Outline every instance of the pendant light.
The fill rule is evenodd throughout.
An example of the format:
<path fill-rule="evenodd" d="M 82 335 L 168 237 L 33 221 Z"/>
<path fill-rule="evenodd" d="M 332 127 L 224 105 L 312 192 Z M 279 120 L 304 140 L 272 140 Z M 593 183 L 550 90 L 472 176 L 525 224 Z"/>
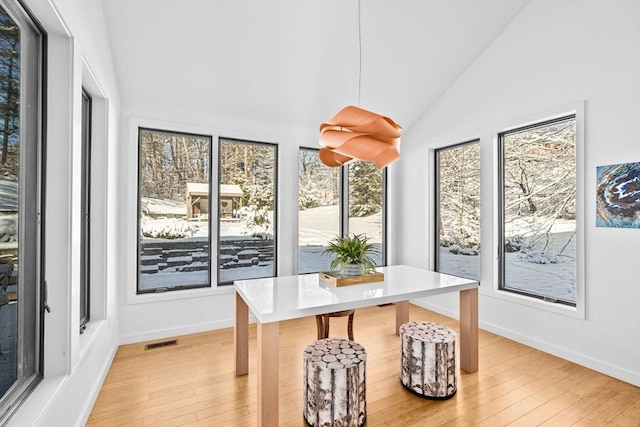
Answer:
<path fill-rule="evenodd" d="M 378 169 L 382 169 L 399 158 L 401 127 L 389 118 L 356 106 L 351 105 L 343 108 L 330 120 L 320 125 L 320 134 L 319 143 L 321 147 L 319 157 L 324 164 L 330 167 L 336 167 L 341 166 L 353 160 L 373 161 Z M 360 0 L 358 0 L 358 36 L 359 58 L 358 91 L 358 105 L 360 102 L 361 79 L 362 69 L 362 50 L 360 20 Z"/>

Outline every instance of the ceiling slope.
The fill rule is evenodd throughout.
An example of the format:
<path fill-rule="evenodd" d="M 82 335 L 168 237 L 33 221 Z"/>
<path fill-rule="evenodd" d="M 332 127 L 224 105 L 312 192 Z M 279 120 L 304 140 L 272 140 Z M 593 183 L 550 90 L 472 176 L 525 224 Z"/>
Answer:
<path fill-rule="evenodd" d="M 337 1 L 303 0 L 299 1 L 127 0 L 103 0 L 106 20 L 122 105 L 126 106 L 165 104 L 181 109 L 314 129 L 330 118 L 343 106 L 351 104 L 391 117 L 407 130 L 514 18 L 526 6 L 527 0 L 465 0 L 385 1 L 362 0 L 360 5 L 361 73 L 359 78 L 358 1 Z"/>

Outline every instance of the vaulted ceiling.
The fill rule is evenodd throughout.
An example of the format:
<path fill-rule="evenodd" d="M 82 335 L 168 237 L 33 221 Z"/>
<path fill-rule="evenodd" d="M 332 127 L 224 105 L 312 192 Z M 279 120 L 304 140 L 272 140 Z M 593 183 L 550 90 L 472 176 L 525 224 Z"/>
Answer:
<path fill-rule="evenodd" d="M 405 129 L 409 128 L 502 31 L 526 5 L 529 0 L 360 0 L 321 0 L 103 0 L 108 31 L 123 105 L 165 104 L 177 108 L 315 129 L 345 105 L 359 105 L 363 108 L 391 117 Z"/>

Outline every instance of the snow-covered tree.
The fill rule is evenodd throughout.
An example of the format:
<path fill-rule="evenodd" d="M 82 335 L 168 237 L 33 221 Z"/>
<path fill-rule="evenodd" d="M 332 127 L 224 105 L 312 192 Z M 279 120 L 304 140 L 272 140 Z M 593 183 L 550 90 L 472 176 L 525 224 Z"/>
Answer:
<path fill-rule="evenodd" d="M 502 139 L 503 157 L 504 161 L 503 170 L 505 237 L 526 236 L 526 248 L 544 251 L 555 245 L 562 251 L 569 242 L 554 242 L 552 230 L 558 219 L 575 219 L 576 199 L 575 120 L 571 119 L 506 133 Z M 574 233 L 568 236 L 569 241 L 574 237 Z"/>
<path fill-rule="evenodd" d="M 242 225 L 241 233 L 255 237 L 259 237 L 265 240 L 273 240 L 273 225 L 268 211 L 265 207 L 257 208 L 252 206 L 250 207 L 244 207 L 240 209 L 241 216 L 244 218 Z"/>
<path fill-rule="evenodd" d="M 141 197 L 147 197 L 184 203 L 186 198 L 186 186 L 187 182 L 203 183 L 208 182 L 209 170 L 209 154 L 210 138 L 183 134 L 146 130 L 141 130 L 140 135 L 140 175 Z"/>
<path fill-rule="evenodd" d="M 376 168 L 374 163 L 362 161 L 354 161 L 348 164 L 349 188 L 349 216 L 354 217 L 364 217 L 381 211 L 383 194 L 382 183 L 382 172 Z"/>
<path fill-rule="evenodd" d="M 240 186 L 244 193 L 242 205 L 257 208 L 265 207 L 269 210 L 274 210 L 274 188 L 275 150 L 273 145 L 227 140 L 221 140 L 220 145 L 220 184 L 235 184 Z"/>
<path fill-rule="evenodd" d="M 439 224 L 440 246 L 450 246 L 454 245 L 463 248 L 471 248 L 480 246 L 480 148 L 479 143 L 475 142 L 437 151 L 438 166 Z"/>
<path fill-rule="evenodd" d="M 331 205 L 336 205 L 339 201 L 339 193 L 338 189 L 339 181 L 339 169 L 325 166 L 319 159 L 317 150 L 305 149 L 301 149 L 299 153 L 299 165 L 298 169 L 299 183 L 299 209 L 302 210 L 315 207 Z"/>

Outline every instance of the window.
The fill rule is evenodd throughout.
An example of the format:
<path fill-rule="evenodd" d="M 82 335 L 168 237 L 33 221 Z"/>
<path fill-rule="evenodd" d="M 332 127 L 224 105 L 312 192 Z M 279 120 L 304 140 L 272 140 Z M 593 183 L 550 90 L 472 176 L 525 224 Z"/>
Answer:
<path fill-rule="evenodd" d="M 90 318 L 90 219 L 91 159 L 91 99 L 84 89 L 82 92 L 82 153 L 81 212 L 82 223 L 81 228 L 81 237 L 80 266 L 81 270 L 80 277 L 80 333 L 83 333 Z"/>
<path fill-rule="evenodd" d="M 474 141 L 437 150 L 435 154 L 436 188 L 436 222 L 435 226 L 436 246 L 435 250 L 436 271 L 480 281 L 480 145 L 478 141 Z"/>
<path fill-rule="evenodd" d="M 272 144 L 225 139 L 219 139 L 218 237 L 218 284 L 223 285 L 230 284 L 235 280 L 276 276 L 276 254 L 275 226 L 276 210 L 277 146 Z"/>
<path fill-rule="evenodd" d="M 18 2 L 1 0 L 0 5 L 0 194 L 0 303 L 0 424 L 4 425 L 6 421 L 42 376 L 42 331 L 40 294 L 42 287 L 41 269 L 42 257 L 40 243 L 42 232 L 40 218 L 42 207 L 42 167 L 40 161 L 42 150 L 40 113 L 42 104 L 41 84 L 43 36 Z"/>
<path fill-rule="evenodd" d="M 324 251 L 330 241 L 336 237 L 351 234 L 364 234 L 377 248 L 379 252 L 372 257 L 378 266 L 386 265 L 385 238 L 385 172 L 376 169 L 372 162 L 354 161 L 340 168 L 330 168 L 321 163 L 316 149 L 300 148 L 299 153 L 298 175 L 299 225 L 299 273 L 312 273 L 330 270 L 331 257 L 324 255 Z"/>
<path fill-rule="evenodd" d="M 331 168 L 324 165 L 319 159 L 318 150 L 301 148 L 299 152 L 298 177 L 299 233 L 299 273 L 309 273 L 330 270 L 331 258 L 323 254 L 324 250 L 332 239 L 341 234 L 340 208 L 341 168 Z"/>
<path fill-rule="evenodd" d="M 348 226 L 344 234 L 365 234 L 378 250 L 372 258 L 377 266 L 386 265 L 385 230 L 385 181 L 386 173 L 377 169 L 374 163 L 362 161 L 354 161 L 347 164 L 348 204 L 347 210 L 348 216 Z"/>
<path fill-rule="evenodd" d="M 211 138 L 206 136 L 147 129 L 139 129 L 139 210 L 138 233 L 139 237 L 138 252 L 138 293 L 168 291 L 189 288 L 210 286 L 210 218 L 210 160 Z"/>
<path fill-rule="evenodd" d="M 500 289 L 542 299 L 546 301 L 575 306 L 576 301 L 576 116 L 570 116 L 513 130 L 499 134 L 499 146 L 500 168 L 499 172 L 501 225 L 499 243 Z"/>

